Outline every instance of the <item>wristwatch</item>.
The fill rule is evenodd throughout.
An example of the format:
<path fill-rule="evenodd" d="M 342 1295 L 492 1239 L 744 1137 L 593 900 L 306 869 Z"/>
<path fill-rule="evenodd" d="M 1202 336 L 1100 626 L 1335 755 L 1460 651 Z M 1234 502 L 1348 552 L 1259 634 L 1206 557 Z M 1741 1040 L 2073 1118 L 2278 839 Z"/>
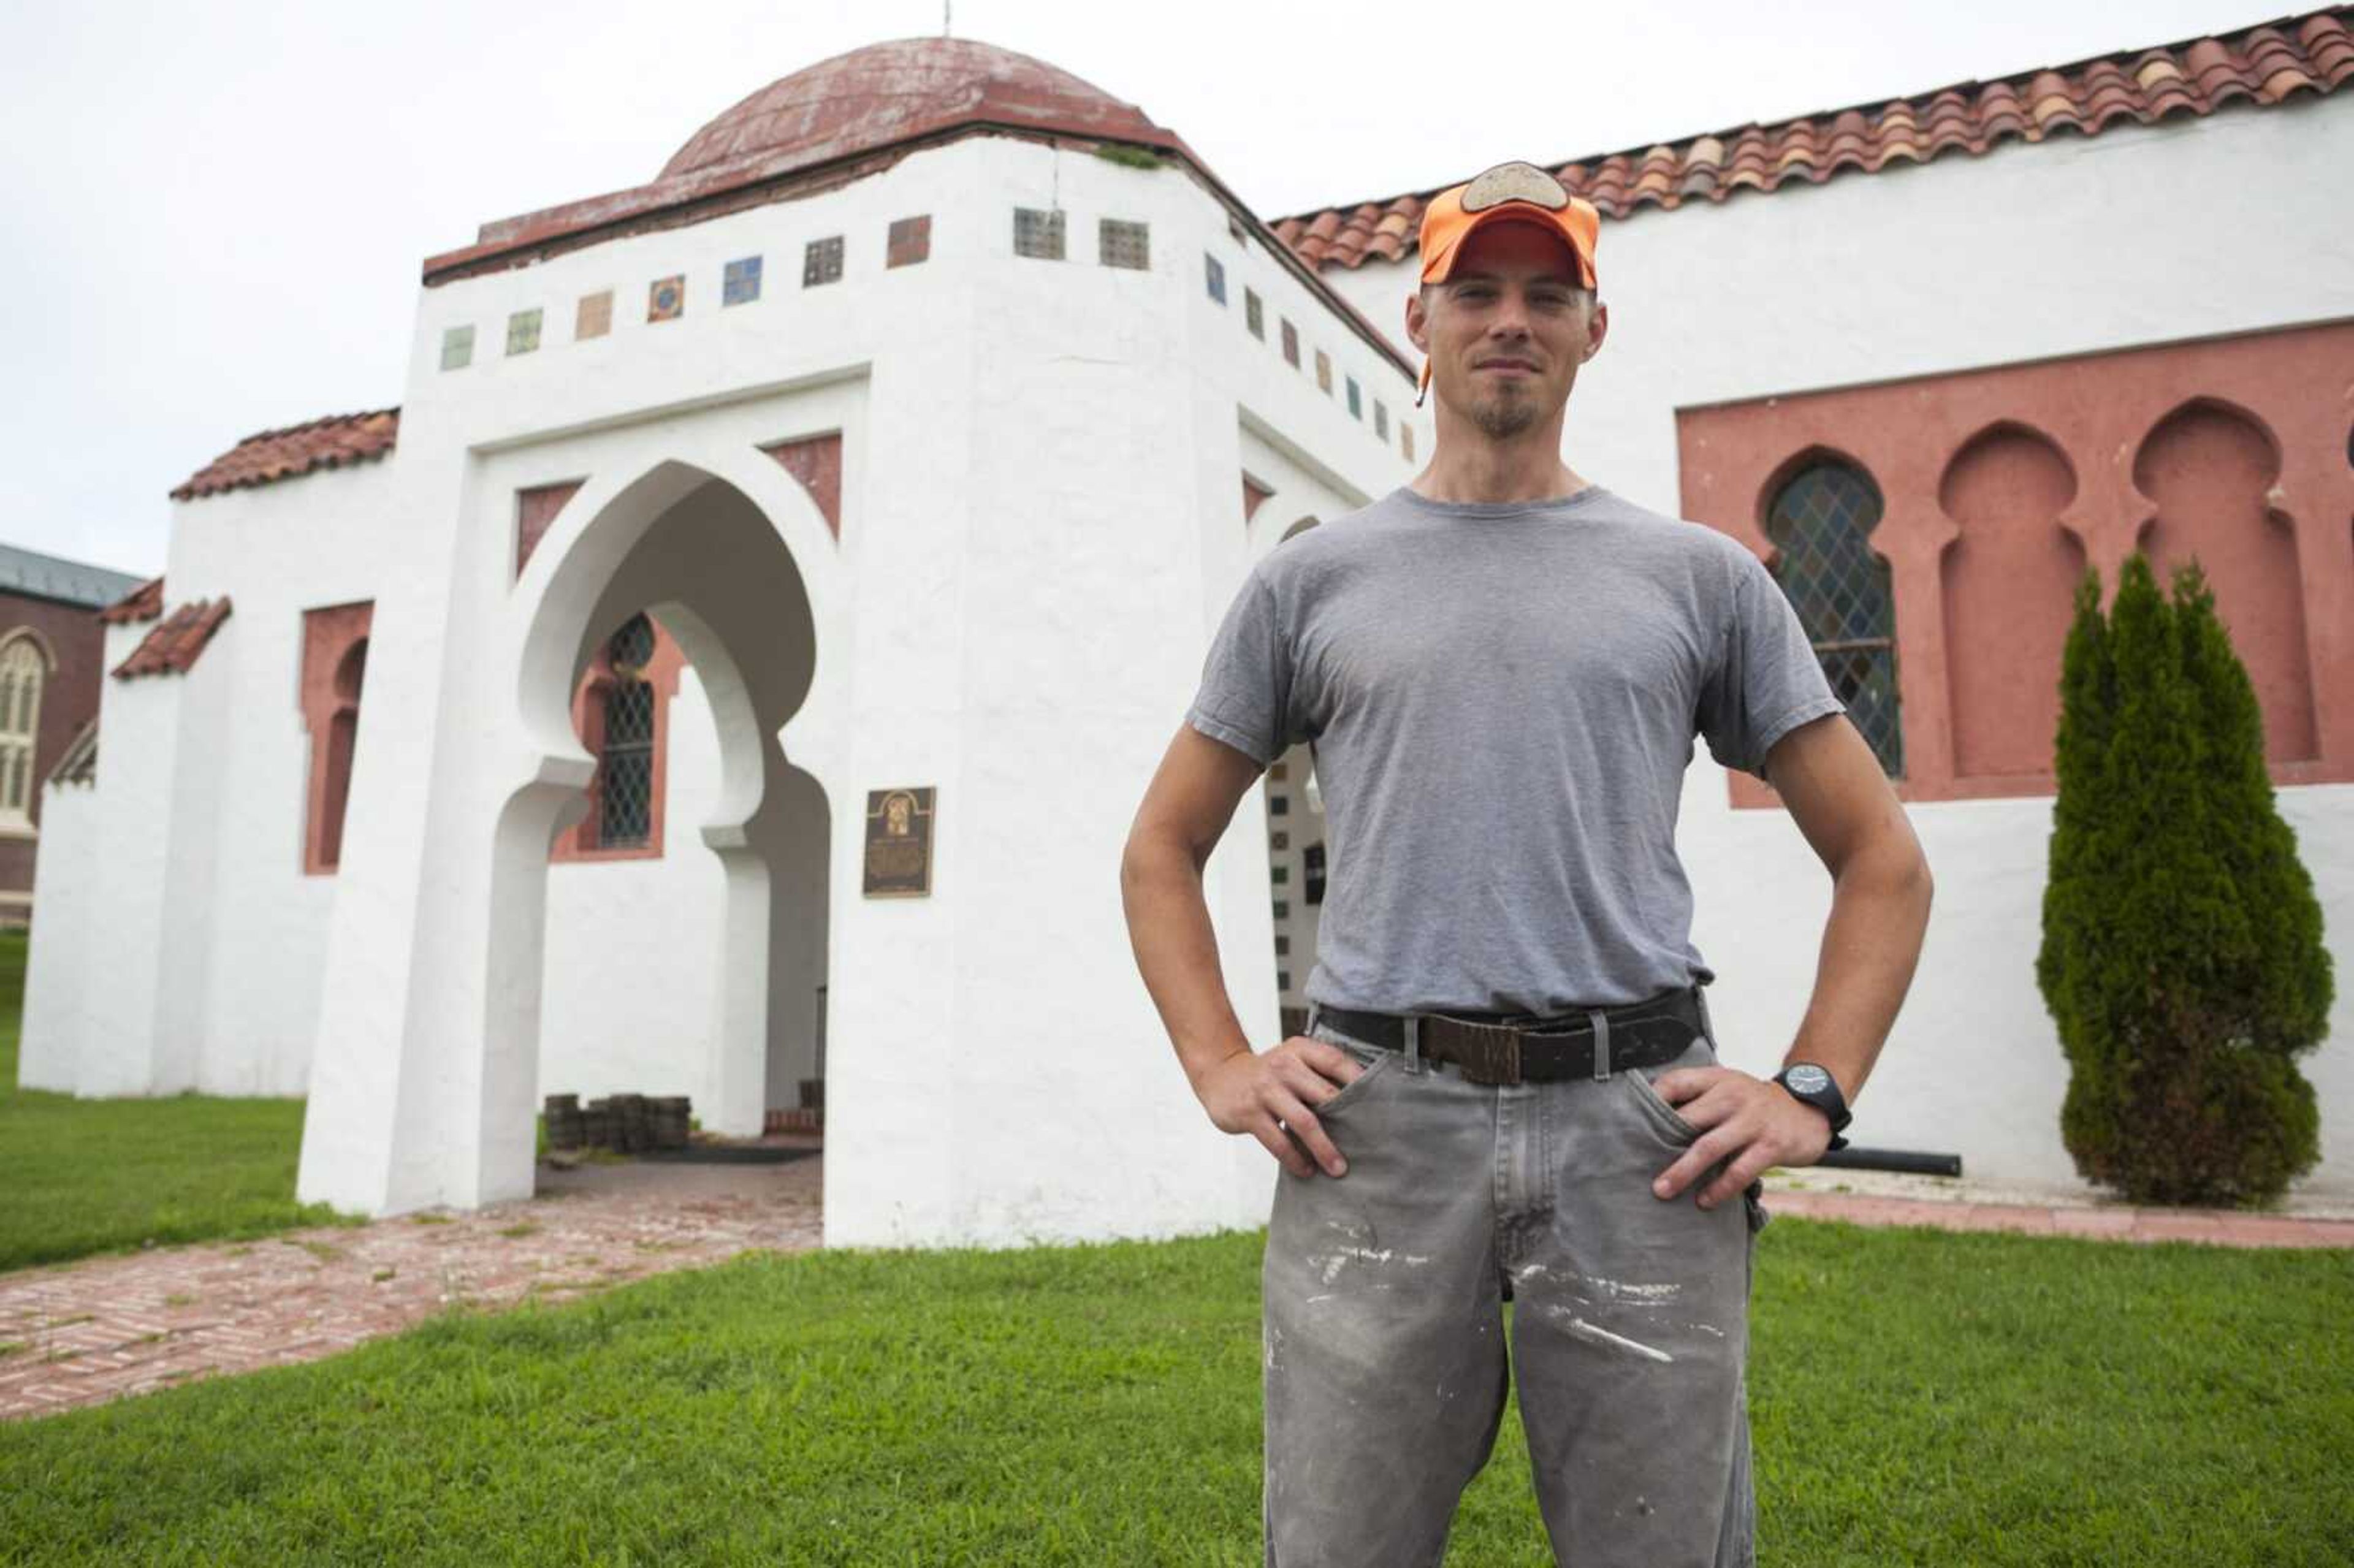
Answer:
<path fill-rule="evenodd" d="M 1817 1064 L 1803 1061 L 1786 1066 L 1771 1079 L 1801 1102 L 1823 1111 L 1829 1119 L 1832 1135 L 1826 1151 L 1845 1148 L 1849 1141 L 1839 1135 L 1851 1119 L 1844 1097 L 1829 1072 Z"/>

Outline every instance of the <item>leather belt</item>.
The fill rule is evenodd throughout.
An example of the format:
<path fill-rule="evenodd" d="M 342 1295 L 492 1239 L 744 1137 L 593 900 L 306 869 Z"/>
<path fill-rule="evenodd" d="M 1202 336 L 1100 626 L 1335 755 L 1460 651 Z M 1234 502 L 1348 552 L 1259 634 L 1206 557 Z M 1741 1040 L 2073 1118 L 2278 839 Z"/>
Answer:
<path fill-rule="evenodd" d="M 1651 1065 L 1681 1056 L 1699 1036 L 1712 1038 L 1698 983 L 1617 1007 L 1550 1017 L 1464 1012 L 1399 1015 L 1317 1004 L 1315 1016 L 1353 1039 L 1385 1049 L 1404 1050 L 1406 1022 L 1417 1021 L 1419 1055 L 1428 1060 L 1456 1064 L 1465 1080 L 1489 1086 L 1585 1077 L 1606 1078 L 1613 1068 Z"/>

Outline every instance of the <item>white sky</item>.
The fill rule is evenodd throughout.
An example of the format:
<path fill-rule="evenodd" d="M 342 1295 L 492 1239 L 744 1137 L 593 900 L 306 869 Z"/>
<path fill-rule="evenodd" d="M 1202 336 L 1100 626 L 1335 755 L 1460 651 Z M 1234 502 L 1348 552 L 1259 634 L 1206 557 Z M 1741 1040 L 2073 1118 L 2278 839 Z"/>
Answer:
<path fill-rule="evenodd" d="M 0 296 L 8 302 L 0 399 L 0 540 L 143 574 L 164 566 L 172 486 L 252 431 L 398 402 L 423 258 L 470 242 L 482 221 L 643 183 L 705 122 L 766 82 L 864 43 L 941 30 L 940 0 L 667 1 L 428 0 L 366 5 L 272 0 L 40 5 L 13 0 L 0 26 Z M 1508 157 L 1551 163 L 2239 28 L 2284 15 L 2250 0 L 1983 0 L 1967 7 L 1889 5 L 1884 0 L 1690 0 L 1657 6 L 1522 3 L 1295 5 L 1203 0 L 1187 6 L 954 0 L 953 32 L 1034 55 L 1078 75 L 1177 132 L 1263 217 L 1437 185 Z"/>

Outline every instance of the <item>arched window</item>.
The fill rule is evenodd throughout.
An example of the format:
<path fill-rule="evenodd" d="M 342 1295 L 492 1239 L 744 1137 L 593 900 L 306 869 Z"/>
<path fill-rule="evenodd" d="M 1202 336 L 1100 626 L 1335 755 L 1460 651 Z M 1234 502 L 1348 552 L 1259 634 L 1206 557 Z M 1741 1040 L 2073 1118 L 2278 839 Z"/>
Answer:
<path fill-rule="evenodd" d="M 338 868 L 355 759 L 357 727 L 372 620 L 372 601 L 305 610 L 301 682 L 302 713 L 312 739 L 303 860 L 305 874 L 329 874 Z"/>
<path fill-rule="evenodd" d="M 652 812 L 655 694 L 644 673 L 655 652 L 652 621 L 642 612 L 624 623 L 608 642 L 608 655 L 614 677 L 602 692 L 601 743 L 597 780 L 598 843 L 602 848 L 644 845 L 649 836 Z"/>
<path fill-rule="evenodd" d="M 30 830 L 40 703 L 48 663 L 38 645 L 28 636 L 18 636 L 0 651 L 0 826 Z"/>
<path fill-rule="evenodd" d="M 1894 640 L 1893 599 L 1889 564 L 1872 549 L 1868 537 L 1882 519 L 1882 498 L 1869 478 L 1847 462 L 1826 459 L 1803 466 L 1775 493 L 1766 528 L 1779 555 L 1775 575 L 1797 613 L 1828 679 L 1891 778 L 1903 776 L 1902 732 Z"/>

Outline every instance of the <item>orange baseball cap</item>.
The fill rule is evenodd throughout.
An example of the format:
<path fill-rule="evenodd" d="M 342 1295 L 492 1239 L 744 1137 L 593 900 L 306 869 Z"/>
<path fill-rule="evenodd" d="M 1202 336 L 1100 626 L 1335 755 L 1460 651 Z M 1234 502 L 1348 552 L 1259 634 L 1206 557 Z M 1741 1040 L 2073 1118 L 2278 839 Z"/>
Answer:
<path fill-rule="evenodd" d="M 1583 287 L 1597 288 L 1598 208 L 1570 193 L 1554 175 L 1532 164 L 1513 160 L 1490 168 L 1465 184 L 1445 190 L 1428 203 L 1420 224 L 1421 281 L 1426 283 L 1446 281 L 1465 240 L 1480 227 L 1498 222 L 1532 222 L 1561 235 L 1576 259 Z M 1426 359 L 1419 379 L 1422 393 L 1427 390 L 1432 370 Z"/>

